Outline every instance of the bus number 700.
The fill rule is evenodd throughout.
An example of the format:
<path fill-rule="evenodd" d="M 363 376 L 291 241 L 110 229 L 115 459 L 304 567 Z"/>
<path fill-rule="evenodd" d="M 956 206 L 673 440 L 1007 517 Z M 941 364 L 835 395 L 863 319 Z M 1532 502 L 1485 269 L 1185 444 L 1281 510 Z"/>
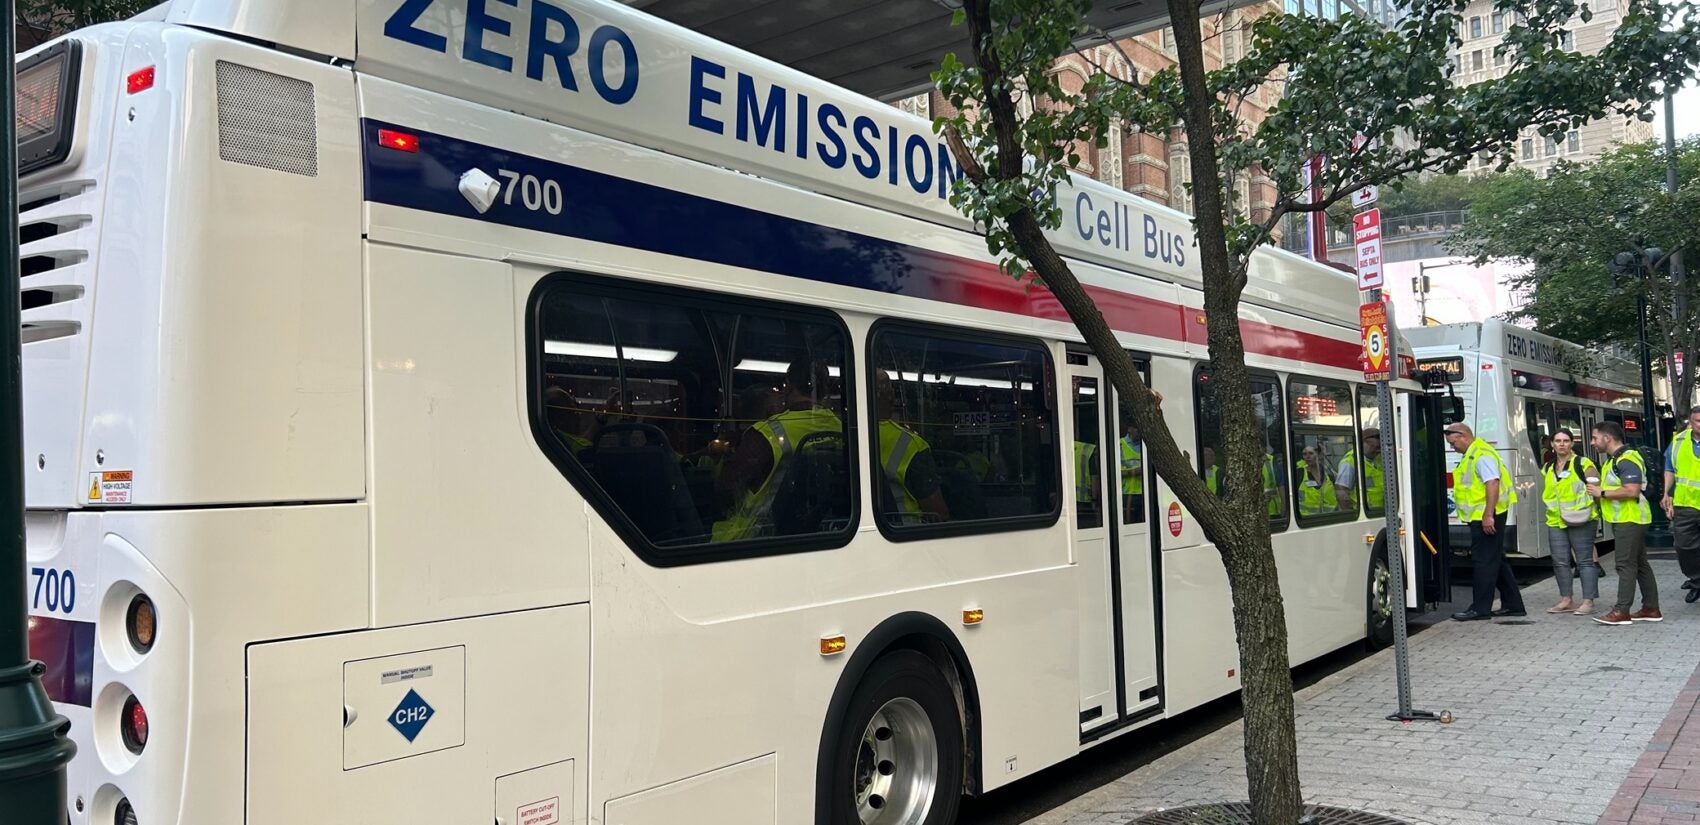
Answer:
<path fill-rule="evenodd" d="M 35 580 L 32 608 L 44 608 L 48 612 L 72 613 L 75 600 L 75 580 L 71 570 L 35 567 L 30 570 Z"/>
<path fill-rule="evenodd" d="M 544 211 L 551 215 L 560 215 L 563 209 L 563 190 L 556 180 L 540 179 L 533 175 L 503 169 L 498 171 L 498 175 L 506 180 L 503 197 L 503 205 L 513 205 L 515 192 L 519 190 L 522 206 L 531 211 Z"/>

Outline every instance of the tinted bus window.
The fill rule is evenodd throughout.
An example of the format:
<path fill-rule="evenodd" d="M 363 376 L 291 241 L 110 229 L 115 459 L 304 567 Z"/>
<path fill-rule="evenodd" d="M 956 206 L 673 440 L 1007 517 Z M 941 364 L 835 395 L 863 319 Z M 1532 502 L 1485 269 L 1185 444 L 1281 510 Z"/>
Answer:
<path fill-rule="evenodd" d="M 1384 475 L 1379 411 L 1376 390 L 1360 387 L 1357 393 L 1359 416 L 1358 448 L 1356 452 L 1358 485 L 1364 512 L 1371 517 L 1383 516 L 1385 503 L 1383 481 Z"/>
<path fill-rule="evenodd" d="M 1357 516 L 1359 496 L 1352 393 L 1346 385 L 1293 379 L 1289 384 L 1289 409 L 1294 455 L 1294 501 L 1300 526 L 1351 519 Z"/>
<path fill-rule="evenodd" d="M 1051 364 L 1043 348 L 1036 343 L 1002 340 L 895 324 L 882 324 L 870 335 L 869 350 L 873 445 L 872 466 L 879 524 L 890 535 L 908 537 L 1019 528 L 1052 523 L 1060 509 L 1060 466 Z"/>
<path fill-rule="evenodd" d="M 1279 386 L 1273 378 L 1253 375 L 1250 380 L 1254 416 L 1257 420 L 1263 452 L 1260 470 L 1262 493 L 1273 530 L 1285 529 L 1288 521 L 1288 487 L 1287 438 L 1282 419 L 1282 400 Z M 1207 367 L 1200 367 L 1195 380 L 1195 407 L 1198 419 L 1199 471 L 1212 491 L 1222 494 L 1227 486 L 1221 435 L 1222 428 L 1212 375 Z"/>
<path fill-rule="evenodd" d="M 721 555 L 725 547 L 768 553 L 848 536 L 854 516 L 853 432 L 849 431 L 848 340 L 836 316 L 765 303 L 732 301 L 706 294 L 620 284 L 603 279 L 557 276 L 540 287 L 532 339 L 541 433 L 556 462 L 631 541 L 661 563 Z"/>

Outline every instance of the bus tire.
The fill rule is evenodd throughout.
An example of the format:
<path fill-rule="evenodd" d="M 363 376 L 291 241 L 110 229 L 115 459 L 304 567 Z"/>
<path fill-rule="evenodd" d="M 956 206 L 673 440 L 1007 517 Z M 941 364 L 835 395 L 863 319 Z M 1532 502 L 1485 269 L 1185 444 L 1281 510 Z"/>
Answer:
<path fill-rule="evenodd" d="M 1403 609 L 1402 598 L 1396 603 L 1394 599 L 1395 588 L 1392 581 L 1386 536 L 1384 531 L 1377 538 L 1373 547 L 1366 584 L 1366 648 L 1371 651 L 1383 649 L 1393 643 L 1393 609 Z"/>
<path fill-rule="evenodd" d="M 947 825 L 955 821 L 964 785 L 964 741 L 954 690 L 933 660 L 921 652 L 900 649 L 887 653 L 872 663 L 853 693 L 840 726 L 833 736 L 827 780 L 819 789 L 828 815 L 825 825 Z"/>

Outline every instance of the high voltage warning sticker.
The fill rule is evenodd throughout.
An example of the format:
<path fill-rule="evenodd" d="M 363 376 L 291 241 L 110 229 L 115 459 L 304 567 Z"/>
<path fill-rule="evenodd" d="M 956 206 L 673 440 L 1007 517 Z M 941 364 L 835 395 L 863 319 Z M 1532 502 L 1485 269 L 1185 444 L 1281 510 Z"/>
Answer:
<path fill-rule="evenodd" d="M 133 470 L 95 472 L 89 473 L 90 481 L 86 500 L 92 503 L 113 504 L 130 504 L 133 479 Z"/>

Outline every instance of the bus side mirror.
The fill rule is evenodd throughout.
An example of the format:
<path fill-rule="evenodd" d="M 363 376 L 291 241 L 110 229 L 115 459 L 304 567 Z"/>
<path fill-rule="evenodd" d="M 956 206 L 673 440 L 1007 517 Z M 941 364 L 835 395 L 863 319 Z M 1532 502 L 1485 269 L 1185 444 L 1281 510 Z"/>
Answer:
<path fill-rule="evenodd" d="M 1441 415 L 1444 424 L 1449 424 L 1461 422 L 1465 419 L 1465 413 L 1463 400 L 1456 396 L 1449 396 L 1440 399 Z"/>

